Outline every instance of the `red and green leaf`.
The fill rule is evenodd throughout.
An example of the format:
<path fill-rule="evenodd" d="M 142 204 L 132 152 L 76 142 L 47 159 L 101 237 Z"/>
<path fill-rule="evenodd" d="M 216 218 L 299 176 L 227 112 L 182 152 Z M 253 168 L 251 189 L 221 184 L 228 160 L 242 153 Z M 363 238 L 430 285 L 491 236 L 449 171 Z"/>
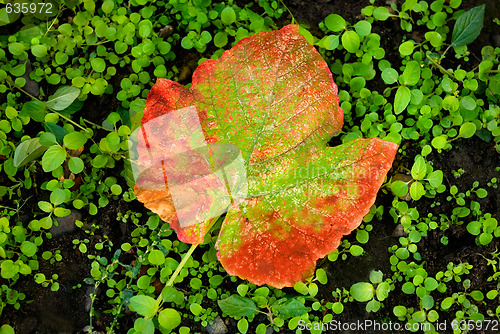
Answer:
<path fill-rule="evenodd" d="M 222 225 L 217 245 L 218 257 L 228 273 L 245 278 L 256 284 L 269 284 L 277 287 L 290 286 L 312 274 L 317 260 L 337 248 L 341 238 L 357 227 L 372 204 L 396 153 L 397 145 L 377 139 L 357 140 L 332 148 L 326 146 L 327 141 L 342 128 L 343 113 L 338 104 L 337 89 L 327 65 L 319 54 L 298 32 L 298 26 L 290 25 L 278 31 L 262 32 L 241 41 L 217 60 L 207 60 L 194 71 L 191 90 L 169 80 L 159 79 L 149 94 L 143 118 L 143 125 L 162 115 L 191 106 L 195 106 L 211 156 L 217 144 L 226 143 L 239 148 L 246 171 L 247 185 L 246 198 L 233 202 Z M 202 243 L 208 222 L 201 222 L 185 227 L 180 227 L 168 185 L 161 189 L 151 189 L 147 184 L 156 183 L 166 185 L 165 175 L 157 171 L 141 174 L 135 188 L 138 199 L 176 229 L 180 240 L 190 243 Z M 168 136 L 171 131 L 161 124 L 154 124 L 158 129 L 147 137 L 147 151 L 139 149 L 139 155 L 150 155 L 161 148 L 161 136 Z"/>

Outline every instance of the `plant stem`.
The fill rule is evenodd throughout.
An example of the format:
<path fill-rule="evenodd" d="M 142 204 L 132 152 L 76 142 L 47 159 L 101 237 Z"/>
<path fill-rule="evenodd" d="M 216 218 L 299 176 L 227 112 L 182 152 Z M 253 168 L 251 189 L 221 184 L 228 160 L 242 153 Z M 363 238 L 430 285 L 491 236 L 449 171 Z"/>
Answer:
<path fill-rule="evenodd" d="M 113 130 L 107 129 L 95 123 L 88 120 L 82 118 L 83 121 L 96 127 L 100 129 L 105 130 L 111 132 L 113 132 Z"/>
<path fill-rule="evenodd" d="M 293 15 L 289 9 L 285 4 L 283 0 L 280 0 L 281 5 L 284 6 L 284 7 L 287 11 L 291 17 L 292 19 L 291 24 L 296 24 L 296 21 Z"/>
<path fill-rule="evenodd" d="M 51 111 L 55 113 L 60 117 L 64 119 L 81 129 L 85 132 L 87 132 L 87 129 L 75 122 L 69 118 L 61 114 L 60 113 L 49 108 Z"/>
<path fill-rule="evenodd" d="M 107 330 L 107 334 L 112 334 L 114 333 L 113 329 L 116 324 L 118 319 L 118 314 L 119 316 L 121 314 L 121 310 L 124 305 L 124 302 L 122 298 L 121 301 L 121 302 L 118 308 L 118 310 L 114 317 L 113 321 L 109 328 Z M 135 276 L 132 275 L 129 280 L 126 286 L 127 289 L 131 284 Z"/>
<path fill-rule="evenodd" d="M 456 80 L 456 79 L 453 73 L 452 73 L 447 70 L 437 62 L 433 59 L 427 55 L 426 57 L 437 67 L 441 70 L 440 71 L 450 76 Z"/>
<path fill-rule="evenodd" d="M 89 334 L 92 334 L 93 332 L 92 315 L 94 307 L 94 302 L 96 298 L 96 292 L 101 282 L 99 281 L 94 283 L 94 291 L 90 294 L 91 302 L 89 316 Z"/>
<path fill-rule="evenodd" d="M 33 99 L 35 99 L 39 101 L 41 101 L 41 100 L 34 96 L 29 93 L 20 87 L 18 86 L 12 81 L 8 78 L 6 78 L 6 82 L 7 81 L 11 84 L 16 88 L 27 95 Z"/>
<path fill-rule="evenodd" d="M 47 108 L 51 111 L 56 114 L 60 117 L 66 120 L 84 131 L 87 132 L 87 129 L 83 127 L 69 118 L 54 110 L 50 108 Z M 6 79 L 6 82 L 7 81 L 13 85 L 16 88 L 33 99 L 37 100 L 41 102 L 45 103 L 45 102 L 32 95 L 17 85 L 9 79 Z"/>
<path fill-rule="evenodd" d="M 0 208 L 12 210 L 17 212 L 19 210 L 11 207 L 0 205 Z"/>
<path fill-rule="evenodd" d="M 451 43 L 445 50 L 441 56 L 440 55 L 440 60 L 443 59 L 448 50 L 452 47 Z"/>
<path fill-rule="evenodd" d="M 47 30 L 43 36 L 44 38 L 50 31 L 50 30 L 55 23 L 61 13 L 64 8 L 64 4 L 62 4 L 59 8 L 58 12 L 56 16 L 49 27 L 48 26 Z"/>

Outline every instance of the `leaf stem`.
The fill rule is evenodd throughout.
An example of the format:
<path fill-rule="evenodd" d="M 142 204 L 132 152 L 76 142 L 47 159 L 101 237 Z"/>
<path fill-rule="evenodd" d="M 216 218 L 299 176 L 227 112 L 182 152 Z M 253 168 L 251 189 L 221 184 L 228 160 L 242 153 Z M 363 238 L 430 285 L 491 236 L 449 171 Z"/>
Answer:
<path fill-rule="evenodd" d="M 291 17 L 292 19 L 291 24 L 296 24 L 297 22 L 294 17 L 292 13 L 282 0 L 280 0 L 281 5 L 284 7 Z"/>
<path fill-rule="evenodd" d="M 81 129 L 85 132 L 87 132 L 87 129 L 84 127 L 75 122 L 69 118 L 60 113 L 49 108 L 49 109 L 60 117 L 64 119 Z"/>
<path fill-rule="evenodd" d="M 63 10 L 64 8 L 64 4 L 61 4 L 58 10 L 58 12 L 56 16 L 50 25 L 47 29 L 47 30 L 43 36 L 44 37 L 49 33 L 51 28 L 52 28 L 59 16 Z"/>
<path fill-rule="evenodd" d="M 174 282 L 178 275 L 189 259 L 196 248 L 197 248 L 198 244 L 192 244 L 190 248 L 186 254 L 184 256 L 174 272 L 165 286 L 172 286 Z M 163 302 L 161 292 L 157 299 L 157 302 L 160 307 Z"/>
<path fill-rule="evenodd" d="M 113 132 L 113 130 L 107 129 L 97 124 L 86 119 L 84 119 L 82 118 L 83 121 L 94 126 L 98 128 L 106 131 Z"/>
<path fill-rule="evenodd" d="M 166 286 L 171 286 L 183 267 L 187 262 L 196 248 L 197 248 L 198 244 L 193 244 L 188 251 L 184 256 L 182 260 L 179 264 L 167 283 L 166 282 Z"/>
<path fill-rule="evenodd" d="M 399 88 L 401 86 L 397 85 L 399 86 L 395 86 L 388 88 L 386 88 L 383 92 L 383 96 L 384 96 L 388 97 L 390 92 L 395 89 Z"/>
<path fill-rule="evenodd" d="M 198 244 L 192 244 L 188 251 L 187 252 L 184 256 L 174 272 L 168 281 L 165 286 L 172 286 L 174 282 L 178 275 L 189 259 L 196 248 L 197 248 Z M 218 217 L 214 219 L 211 219 L 207 226 L 207 231 L 216 223 L 221 216 Z M 163 301 L 162 300 L 161 294 L 160 294 L 157 299 L 158 304 L 161 305 Z"/>

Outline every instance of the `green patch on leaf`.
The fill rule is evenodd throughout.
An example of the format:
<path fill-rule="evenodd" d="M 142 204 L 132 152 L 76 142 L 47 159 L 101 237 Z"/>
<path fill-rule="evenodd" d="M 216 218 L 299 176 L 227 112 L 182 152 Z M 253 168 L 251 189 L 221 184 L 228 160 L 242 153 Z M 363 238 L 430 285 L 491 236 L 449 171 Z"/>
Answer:
<path fill-rule="evenodd" d="M 219 59 L 206 60 L 195 70 L 190 90 L 173 81 L 160 79 L 149 93 L 142 123 L 146 133 L 150 131 L 156 135 L 147 137 L 149 145 L 139 152 L 139 165 L 145 161 L 150 166 L 165 152 L 165 141 L 176 133 L 166 126 L 154 126 L 163 114 L 175 117 L 176 113 L 188 110 L 195 110 L 213 160 L 217 160 L 218 147 L 237 148 L 246 177 L 245 195 L 232 202 L 222 225 L 217 243 L 218 257 L 228 273 L 245 278 L 256 284 L 269 284 L 276 287 L 291 286 L 314 274 L 315 261 L 336 249 L 342 236 L 356 228 L 375 201 L 376 194 L 392 164 L 398 145 L 378 139 L 357 139 L 336 147 L 327 147 L 326 142 L 342 128 L 343 114 L 338 105 L 337 89 L 327 65 L 313 46 L 300 35 L 298 26 L 290 25 L 278 31 L 262 32 L 241 41 Z M 171 194 L 165 190 L 164 174 L 157 173 L 160 169 L 146 169 L 140 174 L 134 190 L 137 198 L 177 230 L 179 239 L 191 243 L 203 243 L 208 223 L 194 219 L 181 226 L 178 218 L 181 211 L 175 212 Z M 359 35 L 354 31 L 346 31 L 342 37 L 342 43 L 347 50 L 354 52 L 359 48 Z M 314 295 L 318 290 L 312 282 L 306 294 Z M 207 198 L 206 206 L 222 202 Z M 409 103 L 410 93 L 408 87 L 400 87 L 408 90 L 408 100 L 402 109 Z M 162 188 L 150 187 L 160 182 Z M 197 188 L 196 179 L 189 184 Z M 225 182 L 224 190 L 232 187 Z"/>

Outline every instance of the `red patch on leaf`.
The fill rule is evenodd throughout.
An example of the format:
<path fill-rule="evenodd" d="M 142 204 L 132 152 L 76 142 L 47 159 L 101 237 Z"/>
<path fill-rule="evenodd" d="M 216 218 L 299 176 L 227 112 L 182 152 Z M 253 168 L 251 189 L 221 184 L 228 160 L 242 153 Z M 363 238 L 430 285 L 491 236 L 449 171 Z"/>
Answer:
<path fill-rule="evenodd" d="M 363 139 L 344 146 L 360 146 L 363 151 L 344 149 L 343 153 L 338 146 L 336 154 L 340 152 L 342 157 L 353 164 L 366 164 L 370 168 L 363 168 L 362 173 L 349 172 L 348 177 L 356 177 L 348 181 L 358 184 L 357 191 L 353 193 L 348 191 L 346 187 L 333 195 L 317 193 L 315 197 L 310 197 L 308 202 L 302 203 L 303 207 L 297 207 L 296 215 L 288 220 L 282 218 L 287 214 L 281 215 L 279 211 L 273 210 L 272 214 L 265 217 L 269 220 L 267 230 L 262 232 L 254 221 L 246 219 L 238 209 L 233 210 L 234 214 L 225 218 L 232 225 L 238 220 L 243 233 L 239 239 L 229 239 L 229 241 L 218 241 L 219 259 L 228 273 L 245 278 L 256 284 L 267 284 L 277 287 L 292 286 L 298 281 L 308 277 L 313 273 L 316 260 L 325 256 L 337 248 L 342 237 L 357 228 L 375 201 L 377 192 L 383 181 L 386 173 L 391 167 L 397 148 L 396 144 L 376 139 Z M 272 228 L 277 225 L 290 227 L 290 231 L 277 239 Z M 258 207 L 259 203 L 254 200 L 249 202 L 245 209 L 250 211 L 252 207 Z M 314 217 L 304 227 L 303 220 Z M 221 231 L 221 237 L 225 233 L 224 224 Z M 338 180 L 332 181 L 337 184 Z M 322 213 L 318 215 L 315 211 Z"/>
<path fill-rule="evenodd" d="M 191 91 L 169 80 L 159 79 L 149 94 L 142 125 L 151 124 L 157 117 L 194 105 L 208 147 L 222 143 L 238 148 L 247 177 L 247 195 L 243 198 L 236 196 L 222 225 L 217 245 L 218 257 L 228 273 L 239 276 L 257 284 L 269 284 L 276 287 L 291 286 L 314 273 L 315 262 L 337 248 L 342 237 L 356 228 L 375 200 L 377 192 L 391 166 L 398 145 L 377 139 L 360 139 L 332 148 L 325 147 L 328 140 L 342 128 L 343 113 L 338 104 L 337 88 L 327 65 L 316 50 L 298 32 L 298 26 L 290 25 L 278 31 L 263 32 L 242 40 L 216 60 L 208 60 L 201 64 L 193 75 Z M 177 230 L 179 239 L 189 243 L 201 243 L 207 228 L 207 222 L 200 222 L 188 227 L 180 227 L 169 189 L 161 190 L 148 190 L 140 187 L 149 182 L 162 182 L 157 174 L 149 176 L 145 175 L 134 189 L 139 200 Z M 152 130 L 153 138 L 147 137 L 147 148 L 162 147 L 161 134 L 168 135 L 172 129 L 159 125 L 160 129 Z M 139 160 L 148 153 L 142 148 Z M 195 186 L 205 184 L 195 179 Z M 223 165 L 232 164 L 229 158 Z"/>

